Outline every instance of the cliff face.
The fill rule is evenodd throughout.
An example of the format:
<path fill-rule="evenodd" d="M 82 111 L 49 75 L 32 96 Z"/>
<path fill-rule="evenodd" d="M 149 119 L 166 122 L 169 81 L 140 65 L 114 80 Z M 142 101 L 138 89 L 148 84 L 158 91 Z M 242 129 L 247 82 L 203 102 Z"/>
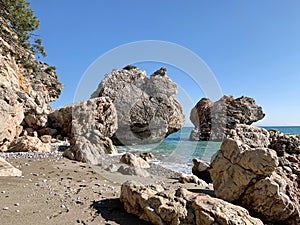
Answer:
<path fill-rule="evenodd" d="M 38 62 L 33 54 L 16 44 L 13 39 L 9 40 L 1 35 L 0 38 L 0 125 L 0 146 L 11 141 L 22 134 L 23 130 L 27 128 L 32 128 L 36 130 L 45 126 L 47 122 L 47 115 L 51 110 L 49 102 L 56 100 L 61 92 L 62 86 L 59 82 L 53 68 L 42 62 Z"/>

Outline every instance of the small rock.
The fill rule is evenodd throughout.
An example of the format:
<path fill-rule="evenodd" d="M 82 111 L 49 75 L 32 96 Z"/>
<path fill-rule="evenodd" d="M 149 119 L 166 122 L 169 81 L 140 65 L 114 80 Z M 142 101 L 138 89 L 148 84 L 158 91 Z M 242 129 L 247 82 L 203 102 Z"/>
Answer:
<path fill-rule="evenodd" d="M 135 156 L 134 154 L 130 153 L 126 153 L 121 157 L 120 162 L 121 162 L 133 167 L 140 168 L 150 168 L 150 166 L 146 161 L 141 158 Z"/>
<path fill-rule="evenodd" d="M 49 135 L 44 135 L 40 137 L 40 140 L 44 143 L 51 143 L 51 141 L 52 137 Z"/>
<path fill-rule="evenodd" d="M 150 159 L 154 158 L 154 154 L 150 152 L 144 152 L 146 153 L 141 153 L 139 156 L 146 161 L 150 160 Z"/>

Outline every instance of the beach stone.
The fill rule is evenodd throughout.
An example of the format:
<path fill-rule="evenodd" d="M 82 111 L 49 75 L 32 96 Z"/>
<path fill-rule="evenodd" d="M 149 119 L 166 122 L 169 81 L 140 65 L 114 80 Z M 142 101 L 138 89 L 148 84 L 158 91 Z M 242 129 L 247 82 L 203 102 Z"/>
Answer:
<path fill-rule="evenodd" d="M 151 222 L 152 224 L 161 225 L 170 224 L 174 225 L 185 224 L 208 225 L 215 224 L 225 225 L 234 224 L 248 224 L 263 225 L 263 223 L 258 219 L 251 217 L 246 209 L 231 204 L 219 199 L 213 198 L 204 194 L 196 194 L 182 188 L 175 190 L 165 190 L 161 185 L 154 185 L 144 186 L 143 184 L 133 181 L 128 181 L 122 184 L 121 191 L 120 200 L 124 205 L 125 210 L 129 213 L 136 215 L 141 219 Z"/>
<path fill-rule="evenodd" d="M 214 190 L 216 197 L 231 202 L 237 202 L 267 223 L 291 224 L 294 225 L 299 224 L 300 207 L 299 202 L 300 197 L 299 178 L 295 173 L 300 166 L 290 161 L 287 153 L 282 157 L 278 157 L 277 152 L 272 149 L 263 147 L 267 142 L 258 142 L 254 148 L 238 140 L 230 139 L 224 139 L 220 149 L 217 153 L 211 165 L 210 173 L 213 181 Z M 249 139 L 245 139 L 248 144 L 255 146 Z M 252 135 L 247 135 L 247 137 L 255 137 Z M 292 170 L 285 169 L 286 166 Z M 258 135 L 262 134 L 258 131 Z"/>
<path fill-rule="evenodd" d="M 48 142 L 48 144 L 43 143 L 40 139 L 36 137 L 26 136 L 22 136 L 12 141 L 9 146 L 7 151 L 10 152 L 51 152 L 51 146 Z"/>
<path fill-rule="evenodd" d="M 192 173 L 197 177 L 203 180 L 208 183 L 212 183 L 212 181 L 209 170 L 210 168 L 210 164 L 202 160 L 195 158 L 194 157 L 193 162 Z"/>
<path fill-rule="evenodd" d="M 56 135 L 58 131 L 55 129 L 50 128 L 46 127 L 41 129 L 40 129 L 37 131 L 39 135 L 39 136 L 48 135 L 52 136 Z"/>
<path fill-rule="evenodd" d="M 155 157 L 153 153 L 149 152 L 144 152 L 146 153 L 141 153 L 139 156 L 146 161 L 150 161 L 149 160 L 154 158 Z"/>
<path fill-rule="evenodd" d="M 126 166 L 122 165 L 118 168 L 117 172 L 118 172 L 124 175 L 132 175 L 142 177 L 149 177 L 150 175 L 150 173 L 146 170 L 142 168 L 138 167 Z"/>
<path fill-rule="evenodd" d="M 108 97 L 100 97 L 83 101 L 57 109 L 48 115 L 48 122 L 50 128 L 58 130 L 62 136 L 70 138 L 70 149 L 65 154 L 66 157 L 79 161 L 86 162 L 93 164 L 98 164 L 102 154 L 109 154 L 118 153 L 110 138 L 117 129 L 117 116 L 115 107 Z"/>
<path fill-rule="evenodd" d="M 0 158 L 0 176 L 22 176 L 22 171 L 21 171 L 13 166 L 1 157 Z M 3 193 L 5 193 L 4 191 Z"/>
<path fill-rule="evenodd" d="M 193 175 L 190 176 L 182 175 L 179 178 L 179 182 L 182 183 L 194 183 L 198 185 L 204 186 L 208 186 L 208 185 L 205 181 L 198 178 L 197 176 Z"/>
<path fill-rule="evenodd" d="M 44 135 L 40 137 L 41 141 L 44 143 L 51 143 L 52 137 L 49 135 Z"/>
<path fill-rule="evenodd" d="M 264 118 L 265 114 L 263 112 L 262 108 L 256 104 L 254 99 L 247 97 L 242 97 L 234 99 L 232 96 L 228 96 L 224 95 L 219 101 L 213 102 L 206 98 L 202 98 L 195 106 L 191 111 L 190 116 L 191 121 L 195 127 L 191 133 L 190 140 L 199 141 L 222 141 L 224 137 L 228 135 L 231 129 L 235 129 L 237 124 L 243 124 L 250 125 L 254 122 L 258 121 Z"/>
<path fill-rule="evenodd" d="M 123 69 L 117 69 L 106 75 L 99 85 L 96 91 L 92 94 L 92 98 L 104 96 L 110 97 L 116 107 L 118 119 L 118 129 L 112 138 L 114 143 L 118 145 L 124 145 L 145 144 L 158 142 L 162 140 L 170 134 L 175 132 L 182 128 L 185 120 L 181 106 L 174 96 L 177 92 L 177 86 L 166 74 L 166 69 L 162 68 L 154 73 L 148 78 L 145 71 L 130 66 Z"/>
<path fill-rule="evenodd" d="M 145 160 L 140 157 L 136 157 L 134 154 L 130 153 L 126 153 L 122 155 L 120 159 L 120 162 L 124 163 L 132 167 L 139 168 L 150 168 L 150 167 L 149 163 L 145 161 Z"/>

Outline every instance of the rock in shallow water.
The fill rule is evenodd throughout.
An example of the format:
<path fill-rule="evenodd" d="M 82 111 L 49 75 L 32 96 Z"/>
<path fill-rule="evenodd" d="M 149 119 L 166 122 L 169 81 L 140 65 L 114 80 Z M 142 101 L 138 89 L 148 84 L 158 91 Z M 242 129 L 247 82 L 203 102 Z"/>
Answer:
<path fill-rule="evenodd" d="M 252 123 L 262 119 L 265 115 L 263 112 L 262 108 L 255 103 L 254 99 L 247 97 L 242 97 L 235 99 L 231 96 L 223 96 L 221 99 L 213 103 L 209 99 L 205 98 L 201 99 L 191 111 L 190 115 L 190 119 L 195 126 L 195 127 L 191 133 L 190 139 L 196 141 L 209 141 L 222 141 L 224 137 L 228 135 L 231 129 L 234 129 L 237 124 L 242 124 L 251 125 Z"/>
<path fill-rule="evenodd" d="M 128 67 L 118 70 L 114 70 L 109 74 L 107 74 L 103 81 L 99 85 L 97 90 L 93 94 L 91 98 L 103 96 L 107 96 L 111 98 L 116 108 L 118 116 L 118 129 L 113 137 L 114 143 L 120 145 L 128 145 L 152 143 L 158 142 L 170 134 L 179 130 L 184 124 L 184 117 L 181 106 L 174 96 L 177 92 L 177 85 L 168 78 L 164 67 L 157 71 L 148 78 L 146 72 L 134 67 Z"/>

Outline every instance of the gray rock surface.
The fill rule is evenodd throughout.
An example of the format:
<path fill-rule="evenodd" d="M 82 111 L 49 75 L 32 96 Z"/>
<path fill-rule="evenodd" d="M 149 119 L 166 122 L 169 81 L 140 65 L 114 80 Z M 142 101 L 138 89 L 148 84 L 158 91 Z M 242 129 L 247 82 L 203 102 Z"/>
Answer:
<path fill-rule="evenodd" d="M 7 152 L 49 152 L 51 151 L 51 147 L 50 143 L 43 143 L 40 139 L 36 137 L 26 136 L 22 136 L 12 141 L 9 145 Z"/>
<path fill-rule="evenodd" d="M 150 168 L 150 166 L 147 161 L 146 161 L 140 157 L 136 157 L 134 154 L 130 153 L 125 153 L 125 155 L 124 153 L 120 159 L 120 162 L 124 163 L 132 167 L 139 168 Z"/>
<path fill-rule="evenodd" d="M 263 112 L 262 108 L 255 103 L 254 99 L 247 97 L 242 97 L 235 99 L 231 96 L 223 96 L 221 99 L 213 103 L 209 99 L 205 98 L 201 99 L 191 111 L 190 118 L 195 127 L 190 136 L 190 140 L 199 141 L 203 140 L 206 141 L 210 140 L 213 141 L 222 141 L 224 137 L 228 135 L 231 129 L 235 129 L 237 124 L 242 124 L 251 125 L 252 123 L 262 119 L 265 115 Z"/>
<path fill-rule="evenodd" d="M 148 79 L 146 72 L 134 67 L 124 67 L 124 69 L 114 70 L 105 77 L 91 97 L 93 98 L 103 96 L 107 96 L 111 98 L 117 110 L 118 118 L 118 129 L 113 137 L 114 143 L 120 145 L 127 145 L 153 143 L 158 142 L 170 134 L 179 130 L 184 124 L 184 117 L 181 106 L 174 96 L 177 92 L 177 86 L 166 74 L 166 69 L 162 68 L 154 73 Z"/>
<path fill-rule="evenodd" d="M 192 172 L 195 176 L 203 180 L 208 183 L 212 183 L 212 181 L 209 170 L 210 168 L 210 164 L 202 160 L 195 158 L 194 160 L 193 158 L 193 163 Z"/>
<path fill-rule="evenodd" d="M 263 225 L 263 223 L 258 219 L 251 217 L 246 209 L 231 204 L 219 199 L 213 198 L 207 195 L 193 193 L 181 188 L 176 190 L 165 190 L 161 185 L 155 185 L 145 186 L 139 182 L 129 181 L 122 185 L 120 199 L 124 206 L 125 210 L 129 213 L 136 215 L 141 219 L 148 221 L 156 225 L 163 225 L 170 224 L 175 225 L 184 224 L 207 225 L 215 224 L 222 225 L 248 224 L 249 225 Z"/>
<path fill-rule="evenodd" d="M 269 132 L 265 129 L 253 126 L 251 126 L 243 124 L 237 124 L 235 128 L 235 129 L 230 130 L 227 136 L 229 138 L 236 140 L 238 140 L 247 145 L 254 148 L 259 147 L 269 147 L 270 143 L 270 136 Z"/>
<path fill-rule="evenodd" d="M 283 151 L 283 154 L 278 155 L 277 151 L 271 149 L 273 143 L 277 143 L 275 146 L 279 147 L 277 140 L 281 140 L 282 136 L 280 135 L 276 138 L 273 134 L 269 135 L 264 129 L 247 126 L 239 127 L 232 137 L 236 139 L 225 139 L 211 164 L 210 172 L 213 182 L 216 197 L 232 202 L 238 203 L 265 222 L 294 225 L 299 224 L 300 220 L 300 206 L 299 202 L 300 198 L 299 165 L 300 160 L 299 155 L 296 151 L 287 148 L 290 153 Z M 293 136 L 289 141 L 289 146 L 295 146 L 297 142 Z M 265 138 L 259 138 L 265 134 Z M 241 130 L 245 131 L 244 135 Z"/>
<path fill-rule="evenodd" d="M 132 175 L 142 177 L 149 177 L 150 175 L 150 173 L 146 170 L 142 168 L 138 167 L 128 166 L 121 165 L 117 170 L 117 172 L 122 173 L 124 175 Z"/>
<path fill-rule="evenodd" d="M 107 153 L 116 153 L 117 151 L 110 138 L 115 132 L 117 128 L 117 116 L 115 108 L 109 98 L 105 97 L 100 97 L 83 101 L 60 108 L 50 113 L 48 117 L 49 119 L 48 126 L 53 129 L 57 130 L 60 134 L 71 139 L 70 144 L 70 149 L 65 154 L 68 158 L 75 159 L 79 161 L 86 162 L 93 164 L 98 164 L 98 161 L 102 154 Z"/>

